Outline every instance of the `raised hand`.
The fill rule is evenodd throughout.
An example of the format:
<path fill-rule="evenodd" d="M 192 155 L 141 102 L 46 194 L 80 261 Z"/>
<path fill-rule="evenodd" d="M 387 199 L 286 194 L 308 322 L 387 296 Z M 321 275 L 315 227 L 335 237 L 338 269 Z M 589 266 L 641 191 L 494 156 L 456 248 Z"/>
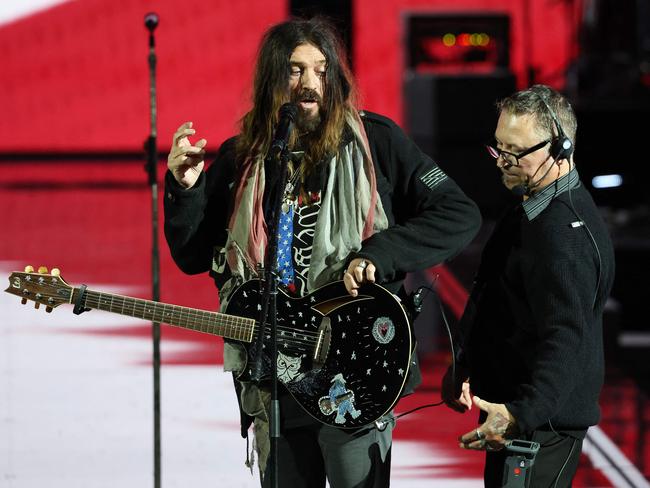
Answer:
<path fill-rule="evenodd" d="M 191 188 L 195 184 L 201 173 L 204 167 L 205 147 L 208 142 L 204 139 L 200 139 L 193 146 L 189 140 L 189 136 L 195 135 L 195 130 L 192 128 L 193 122 L 184 122 L 177 130 L 174 134 L 171 148 L 168 158 L 168 168 L 171 172 L 179 184 L 186 188 Z"/>

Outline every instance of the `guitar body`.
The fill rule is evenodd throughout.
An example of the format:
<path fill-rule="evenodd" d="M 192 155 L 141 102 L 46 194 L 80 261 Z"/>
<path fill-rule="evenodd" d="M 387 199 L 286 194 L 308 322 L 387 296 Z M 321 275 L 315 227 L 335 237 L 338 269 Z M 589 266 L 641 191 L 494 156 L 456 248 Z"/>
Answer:
<path fill-rule="evenodd" d="M 398 299 L 382 286 L 371 284 L 362 286 L 357 297 L 350 297 L 342 281 L 338 281 L 325 286 L 304 297 L 296 298 L 290 296 L 280 289 L 277 295 L 277 329 L 278 345 L 277 376 L 300 405 L 312 416 L 323 423 L 341 428 L 357 428 L 375 421 L 388 412 L 398 401 L 408 375 L 413 344 L 407 315 Z M 233 290 L 224 313 L 259 320 L 262 307 L 263 281 L 251 280 Z M 252 375 L 258 346 L 256 336 L 251 343 L 240 342 L 247 349 L 248 362 L 239 379 L 245 381 Z M 263 376 L 270 377 L 271 369 L 270 325 L 266 326 L 262 348 Z"/>
<path fill-rule="evenodd" d="M 296 400 L 309 414 L 322 423 L 341 428 L 357 428 L 376 421 L 392 409 L 399 399 L 409 371 L 413 344 L 408 318 L 399 300 L 385 288 L 375 284 L 362 285 L 356 298 L 350 296 L 341 280 L 318 289 L 305 297 L 295 298 L 278 289 L 276 317 L 278 345 L 277 376 Z M 43 266 L 36 273 L 30 265 L 23 272 L 12 272 L 6 293 L 20 297 L 23 304 L 33 300 L 36 308 L 43 304 L 47 313 L 62 304 L 73 304 L 75 315 L 95 309 L 192 330 L 238 342 L 246 349 L 248 361 L 240 376 L 243 382 L 252 376 L 257 350 L 261 347 L 261 371 L 256 371 L 255 377 L 261 380 L 272 375 L 270 324 L 263 331 L 259 323 L 262 308 L 263 280 L 248 281 L 233 291 L 226 306 L 225 314 L 91 290 L 84 285 L 72 287 L 61 277 L 58 269 L 53 269 L 50 275 Z"/>

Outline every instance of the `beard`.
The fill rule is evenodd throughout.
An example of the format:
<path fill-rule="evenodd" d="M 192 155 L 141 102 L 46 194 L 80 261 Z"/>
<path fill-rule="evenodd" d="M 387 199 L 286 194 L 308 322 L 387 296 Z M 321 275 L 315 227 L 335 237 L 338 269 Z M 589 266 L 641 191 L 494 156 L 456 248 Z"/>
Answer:
<path fill-rule="evenodd" d="M 302 133 L 308 133 L 315 132 L 320 126 L 322 119 L 321 115 L 320 110 L 314 114 L 307 113 L 305 110 L 299 109 L 296 119 L 295 123 L 298 130 Z"/>
<path fill-rule="evenodd" d="M 298 106 L 298 111 L 295 123 L 297 129 L 302 133 L 310 133 L 315 131 L 320 127 L 322 120 L 322 115 L 321 111 L 322 103 L 322 99 L 316 91 L 308 89 L 305 89 L 293 95 L 291 101 Z M 306 102 L 304 101 L 314 102 L 317 104 L 318 110 L 314 113 L 306 111 L 301 107 L 300 102 Z"/>

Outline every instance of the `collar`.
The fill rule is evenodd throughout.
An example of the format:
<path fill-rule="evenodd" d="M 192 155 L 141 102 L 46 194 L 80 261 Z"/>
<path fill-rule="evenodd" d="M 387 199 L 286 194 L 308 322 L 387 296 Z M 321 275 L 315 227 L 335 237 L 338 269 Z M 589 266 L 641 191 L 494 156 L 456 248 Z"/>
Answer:
<path fill-rule="evenodd" d="M 578 187 L 580 183 L 578 173 L 574 166 L 570 171 L 542 189 L 534 194 L 526 200 L 522 202 L 522 206 L 529 221 L 531 221 L 535 218 L 549 205 L 552 200 L 561 194 L 569 190 Z"/>

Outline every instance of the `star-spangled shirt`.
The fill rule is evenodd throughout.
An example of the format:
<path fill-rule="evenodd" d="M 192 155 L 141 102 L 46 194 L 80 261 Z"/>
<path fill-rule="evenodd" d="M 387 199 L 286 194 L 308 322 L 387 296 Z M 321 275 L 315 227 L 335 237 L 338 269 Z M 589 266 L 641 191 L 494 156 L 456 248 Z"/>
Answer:
<path fill-rule="evenodd" d="M 299 296 L 307 295 L 307 287 L 308 273 L 311 260 L 313 239 L 317 219 L 320 208 L 320 199 L 316 198 L 314 202 L 307 205 L 297 202 L 290 206 L 281 213 L 278 232 L 278 278 L 281 283 L 289 288 L 291 292 Z"/>
<path fill-rule="evenodd" d="M 277 255 L 277 264 L 278 278 L 281 283 L 285 285 L 293 284 L 294 278 L 293 259 L 291 249 L 293 241 L 293 229 L 294 209 L 294 205 L 288 205 L 281 213 L 279 221 Z"/>

